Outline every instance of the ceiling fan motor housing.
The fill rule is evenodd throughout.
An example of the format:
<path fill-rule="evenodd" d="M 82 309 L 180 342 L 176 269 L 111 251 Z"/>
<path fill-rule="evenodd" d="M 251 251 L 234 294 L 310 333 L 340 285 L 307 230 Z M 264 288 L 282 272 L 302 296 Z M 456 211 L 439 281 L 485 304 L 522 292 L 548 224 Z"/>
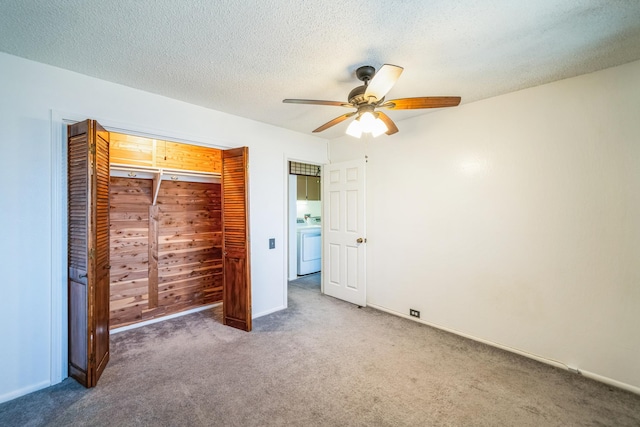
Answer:
<path fill-rule="evenodd" d="M 349 93 L 348 98 L 349 103 L 357 107 L 367 104 L 371 103 L 371 100 L 364 97 L 367 87 L 369 83 L 376 73 L 376 69 L 373 67 L 368 65 L 359 67 L 356 71 L 356 77 L 360 80 L 364 82 L 364 85 L 359 86 L 355 88 Z M 381 101 L 385 98 L 380 99 L 382 100 L 375 100 L 376 102 Z"/>
<path fill-rule="evenodd" d="M 348 98 L 349 103 L 353 104 L 354 106 L 362 103 L 366 101 L 364 98 L 364 94 L 366 89 L 366 85 L 362 85 L 355 88 L 349 93 Z"/>
<path fill-rule="evenodd" d="M 349 103 L 350 103 L 356 107 L 358 107 L 364 104 L 370 104 L 371 100 L 364 97 L 367 85 L 363 85 L 355 88 L 349 93 L 348 98 Z M 381 100 L 374 99 L 375 103 L 381 104 L 384 100 L 384 96 Z"/>

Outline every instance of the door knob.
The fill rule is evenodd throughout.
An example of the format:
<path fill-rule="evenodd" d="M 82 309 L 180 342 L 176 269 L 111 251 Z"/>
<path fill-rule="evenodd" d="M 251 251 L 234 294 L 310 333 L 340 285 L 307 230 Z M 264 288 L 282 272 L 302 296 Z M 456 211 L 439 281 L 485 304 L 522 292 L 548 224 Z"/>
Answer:
<path fill-rule="evenodd" d="M 364 239 L 363 238 L 359 238 L 355 241 L 358 243 L 363 243 L 364 241 Z"/>

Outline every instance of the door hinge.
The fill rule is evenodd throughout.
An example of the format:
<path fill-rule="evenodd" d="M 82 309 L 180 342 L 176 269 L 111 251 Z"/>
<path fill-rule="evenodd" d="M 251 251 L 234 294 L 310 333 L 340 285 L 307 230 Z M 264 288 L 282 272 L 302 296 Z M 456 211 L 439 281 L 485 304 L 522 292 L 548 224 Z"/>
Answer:
<path fill-rule="evenodd" d="M 90 259 L 94 259 L 95 255 L 95 249 L 93 248 L 91 248 L 88 255 Z"/>
<path fill-rule="evenodd" d="M 96 153 L 96 146 L 95 142 L 89 145 L 89 151 L 90 153 L 95 155 Z"/>

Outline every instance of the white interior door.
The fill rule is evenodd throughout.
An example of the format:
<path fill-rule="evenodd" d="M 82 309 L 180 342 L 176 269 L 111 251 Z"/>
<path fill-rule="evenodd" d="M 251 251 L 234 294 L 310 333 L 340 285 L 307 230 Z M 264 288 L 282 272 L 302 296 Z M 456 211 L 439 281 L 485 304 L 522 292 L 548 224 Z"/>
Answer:
<path fill-rule="evenodd" d="M 325 165 L 323 174 L 323 246 L 323 293 L 361 306 L 366 306 L 366 268 L 365 198 L 365 166 L 367 162 L 363 159 Z"/>

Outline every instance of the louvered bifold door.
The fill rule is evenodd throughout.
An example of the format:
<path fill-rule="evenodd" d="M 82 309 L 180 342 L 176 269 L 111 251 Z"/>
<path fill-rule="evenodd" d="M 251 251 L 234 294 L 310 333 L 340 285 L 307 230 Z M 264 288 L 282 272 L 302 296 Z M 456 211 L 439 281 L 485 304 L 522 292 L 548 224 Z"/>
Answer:
<path fill-rule="evenodd" d="M 248 201 L 248 148 L 244 147 L 222 151 L 222 185 L 223 251 L 224 273 L 223 300 L 224 324 L 247 331 L 252 329 L 251 307 L 251 283 L 250 279 Z"/>
<path fill-rule="evenodd" d="M 95 386 L 109 359 L 109 134 L 96 121 L 89 120 L 68 126 L 68 311 L 69 375 L 86 387 Z"/>

